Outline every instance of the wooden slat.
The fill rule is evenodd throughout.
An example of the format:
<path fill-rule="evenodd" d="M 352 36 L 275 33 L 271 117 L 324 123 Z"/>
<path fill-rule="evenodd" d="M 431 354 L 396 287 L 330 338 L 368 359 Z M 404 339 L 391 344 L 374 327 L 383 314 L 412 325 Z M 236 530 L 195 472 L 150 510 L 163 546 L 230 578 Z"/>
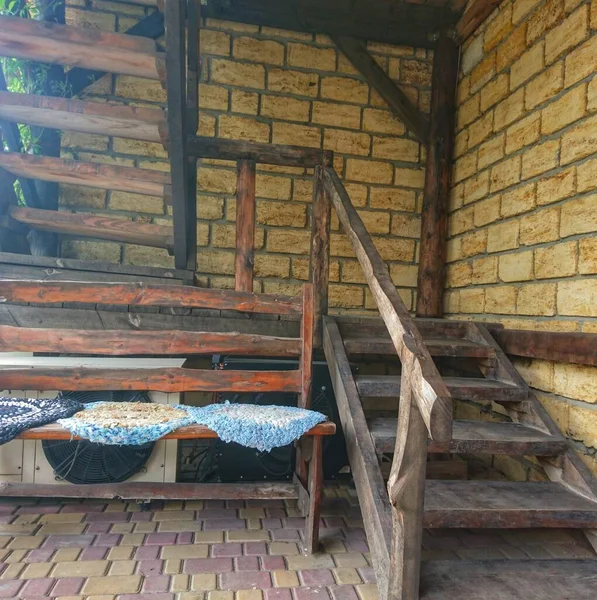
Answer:
<path fill-rule="evenodd" d="M 324 168 L 324 186 L 329 196 L 360 263 L 367 282 L 391 337 L 402 364 L 410 363 L 410 356 L 417 358 L 412 364 L 414 372 L 412 380 L 413 390 L 422 416 L 433 439 L 439 441 L 448 441 L 451 436 L 452 404 L 450 396 L 414 322 L 402 301 L 390 276 L 387 265 L 383 261 L 359 215 L 352 204 L 342 183 L 333 169 Z"/>
<path fill-rule="evenodd" d="M 236 244 L 235 267 L 235 287 L 237 291 L 249 292 L 253 291 L 254 253 L 255 237 L 256 206 L 255 191 L 256 163 L 250 160 L 243 159 L 238 161 L 237 170 L 236 213 Z"/>
<path fill-rule="evenodd" d="M 301 339 L 243 334 L 235 332 L 227 333 L 172 331 L 121 331 L 115 330 L 97 331 L 70 329 L 25 328 L 0 325 L 0 352 L 39 352 L 42 347 L 44 352 L 69 354 L 112 355 L 116 356 L 139 355 L 186 355 L 233 354 L 241 355 L 293 357 L 301 355 Z M 89 343 L 92 335 L 93 342 Z"/>
<path fill-rule="evenodd" d="M 233 140 L 196 136 L 191 136 L 188 143 L 190 155 L 199 158 L 206 158 L 228 160 L 251 160 L 259 163 L 310 168 L 325 164 L 330 164 L 333 160 L 333 152 L 329 151 L 299 146 L 259 143 L 240 140 Z"/>
<path fill-rule="evenodd" d="M 443 380 L 453 398 L 481 401 L 512 402 L 519 402 L 528 399 L 528 392 L 517 386 L 493 380 L 461 377 L 445 377 Z M 356 377 L 357 386 L 360 394 L 365 397 L 399 397 L 401 388 L 401 376 L 372 376 L 366 375 Z"/>
<path fill-rule="evenodd" d="M 299 298 L 224 290 L 199 288 L 187 286 L 169 286 L 149 285 L 142 283 L 123 284 L 117 283 L 89 283 L 0 280 L 0 299 L 5 302 L 21 302 L 43 304 L 62 302 L 82 302 L 99 304 L 209 308 L 224 310 L 277 314 L 302 314 L 302 300 Z"/>
<path fill-rule="evenodd" d="M 311 407 L 312 382 L 313 374 L 313 346 L 314 324 L 314 289 L 313 284 L 309 283 L 303 286 L 303 313 L 301 321 L 300 330 L 301 347 L 300 368 L 302 375 L 301 392 L 299 400 L 299 406 L 306 409 Z"/>
<path fill-rule="evenodd" d="M 358 495 L 378 586 L 382 598 L 387 598 L 390 563 L 390 550 L 392 542 L 392 522 L 388 494 L 380 469 L 376 453 L 368 429 L 362 405 L 335 320 L 330 317 L 323 317 L 323 346 L 341 421 L 350 465 Z"/>
<path fill-rule="evenodd" d="M 102 31 L 94 28 L 82 28 L 8 16 L 0 16 L 0 55 L 14 58 L 86 68 L 158 80 L 163 67 L 163 53 L 157 52 L 155 42 L 146 38 Z"/>
<path fill-rule="evenodd" d="M 104 390 L 117 391 L 158 391 L 168 393 L 191 391 L 212 392 L 216 391 L 245 392 L 299 392 L 301 385 L 300 371 L 233 371 L 199 370 L 176 368 L 152 369 L 49 368 L 2 368 L 0 372 L 0 388 L 5 389 L 16 389 L 86 391 Z"/>
<path fill-rule="evenodd" d="M 597 504 L 568 490 L 558 483 L 471 481 L 430 481 L 426 483 L 424 526 L 430 528 L 518 528 L 540 527 L 573 528 L 597 527 Z"/>
<path fill-rule="evenodd" d="M 79 161 L 19 153 L 6 153 L 0 153 L 0 166 L 16 176 L 66 184 L 96 187 L 139 194 L 164 197 L 165 187 L 169 185 L 170 179 L 167 173 L 155 170 Z"/>
<path fill-rule="evenodd" d="M 562 436 L 553 436 L 539 430 L 516 423 L 505 422 L 501 423 L 454 420 L 453 425 L 453 438 L 449 447 L 450 453 L 466 454 L 479 453 L 512 455 L 547 456 L 561 455 L 568 450 L 568 441 Z M 397 418 L 376 418 L 369 421 L 369 428 L 377 453 L 393 453 L 396 441 Z M 430 442 L 428 446 L 428 453 L 445 452 L 445 444 L 437 444 Z"/>
<path fill-rule="evenodd" d="M 445 280 L 448 227 L 448 211 L 450 199 L 450 181 L 452 166 L 456 108 L 456 89 L 458 78 L 459 50 L 454 41 L 442 32 L 434 57 L 429 137 L 427 152 L 423 203 L 417 291 L 417 316 L 426 317 L 441 317 L 443 313 L 443 295 Z"/>
<path fill-rule="evenodd" d="M 309 488 L 308 492 L 309 496 L 309 509 L 306 516 L 305 529 L 305 536 L 304 547 L 306 554 L 312 554 L 319 551 L 319 533 L 320 527 L 321 505 L 323 490 L 323 441 L 321 436 L 315 436 L 312 441 L 312 454 L 309 463 Z"/>
<path fill-rule="evenodd" d="M 473 0 L 456 25 L 456 42 L 460 45 L 468 39 L 502 2 L 502 0 Z"/>
<path fill-rule="evenodd" d="M 30 429 L 24 431 L 17 436 L 18 439 L 41 440 L 61 440 L 82 439 L 56 423 Z M 218 434 L 214 431 L 203 425 L 194 424 L 178 428 L 159 439 L 174 439 L 178 440 L 197 439 L 213 439 L 218 438 Z M 306 436 L 327 436 L 334 435 L 336 431 L 336 426 L 334 422 L 327 421 L 315 426 L 304 434 Z"/>
<path fill-rule="evenodd" d="M 117 219 L 95 214 L 83 213 L 76 213 L 20 207 L 11 207 L 8 214 L 16 221 L 34 229 L 91 238 L 162 248 L 171 248 L 173 243 L 172 228 L 164 226 L 123 219 Z"/>
<path fill-rule="evenodd" d="M 162 142 L 161 130 L 165 136 L 167 128 L 163 110 L 144 107 L 125 106 L 111 102 L 102 103 L 0 91 L 0 118 L 12 122 L 84 133 L 112 136 L 155 142 Z"/>
<path fill-rule="evenodd" d="M 428 140 L 428 134 L 429 124 L 427 119 L 378 64 L 368 52 L 363 42 L 356 39 L 344 36 L 332 36 L 332 40 L 353 65 L 365 78 L 369 84 L 381 97 L 388 105 L 392 111 L 407 127 L 421 143 L 426 144 Z M 400 156 L 395 156 L 396 160 L 400 160 Z"/>

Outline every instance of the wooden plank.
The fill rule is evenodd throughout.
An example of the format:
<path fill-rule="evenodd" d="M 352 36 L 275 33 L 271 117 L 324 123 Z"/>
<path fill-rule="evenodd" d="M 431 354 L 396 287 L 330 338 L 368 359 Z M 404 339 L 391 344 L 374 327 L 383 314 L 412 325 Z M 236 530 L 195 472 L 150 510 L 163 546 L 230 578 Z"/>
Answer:
<path fill-rule="evenodd" d="M 322 179 L 322 166 L 315 167 L 311 223 L 312 221 L 310 256 L 310 272 L 309 279 L 313 285 L 315 297 L 314 302 L 314 320 L 315 324 L 314 337 L 314 343 L 316 347 L 321 347 L 322 341 L 322 317 L 328 313 L 329 279 L 330 247 L 331 205 L 329 198 L 325 192 Z"/>
<path fill-rule="evenodd" d="M 309 168 L 313 168 L 319 165 L 331 163 L 333 159 L 333 151 L 297 146 L 259 143 L 240 140 L 233 140 L 196 136 L 191 136 L 188 142 L 190 155 L 199 158 L 206 158 L 226 160 L 251 160 L 259 163 Z"/>
<path fill-rule="evenodd" d="M 185 2 L 167 2 L 164 6 L 164 14 L 166 34 L 166 80 L 168 127 L 169 140 L 168 147 L 170 163 L 173 214 L 175 267 L 183 269 L 195 270 L 197 257 L 196 188 L 189 185 L 191 181 L 188 147 L 188 126 L 186 64 Z"/>
<path fill-rule="evenodd" d="M 0 166 L 16 176 L 53 182 L 92 187 L 96 187 L 147 195 L 164 197 L 165 187 L 169 185 L 170 179 L 168 174 L 157 170 L 139 168 L 80 161 L 20 153 L 5 153 L 0 153 Z"/>
<path fill-rule="evenodd" d="M 423 114 L 417 108 L 379 65 L 368 52 L 364 43 L 354 38 L 334 35 L 332 39 L 336 45 L 352 64 L 365 78 L 369 84 L 381 97 L 399 120 L 403 122 L 406 126 L 422 144 L 426 144 L 428 140 L 428 133 L 429 125 L 427 117 Z M 395 160 L 400 160 L 400 156 L 396 156 Z"/>
<path fill-rule="evenodd" d="M 597 504 L 578 494 L 573 493 L 560 484 L 551 482 L 539 482 L 451 481 L 430 481 L 426 484 L 424 526 L 428 528 L 502 528 L 567 527 L 572 528 L 597 527 Z"/>
<path fill-rule="evenodd" d="M 528 399 L 528 392 L 520 387 L 506 383 L 488 379 L 457 377 L 445 377 L 443 380 L 453 398 L 463 399 L 475 401 L 519 402 Z M 401 394 L 401 376 L 356 376 L 356 383 L 360 394 L 364 397 L 395 397 Z"/>
<path fill-rule="evenodd" d="M 301 385 L 300 371 L 233 371 L 199 370 L 176 368 L 150 369 L 53 368 L 0 368 L 0 388 L 7 389 L 82 391 L 106 390 L 117 391 L 128 390 L 145 391 L 158 391 L 168 393 L 191 391 L 213 392 L 218 391 L 243 392 L 299 392 Z"/>
<path fill-rule="evenodd" d="M 360 217 L 353 206 L 342 183 L 333 169 L 324 168 L 324 185 L 363 270 L 367 282 L 391 337 L 402 364 L 406 363 L 412 355 L 417 358 L 413 365 L 414 373 L 412 381 L 415 395 L 422 415 L 432 439 L 439 441 L 448 441 L 451 437 L 452 403 L 449 393 L 426 348 L 422 337 L 398 293 L 387 268 Z"/>
<path fill-rule="evenodd" d="M 456 89 L 458 77 L 459 47 L 445 34 L 441 34 L 434 57 L 430 120 L 423 201 L 421 241 L 417 290 L 417 316 L 428 317 L 441 317 L 443 313 L 443 294 L 445 279 L 451 170 L 454 140 L 456 105 Z"/>
<path fill-rule="evenodd" d="M 236 217 L 236 245 L 235 268 L 235 287 L 236 291 L 253 292 L 254 249 L 256 210 L 255 187 L 256 165 L 254 161 L 244 159 L 237 162 Z"/>
<path fill-rule="evenodd" d="M 89 213 L 76 213 L 19 207 L 11 207 L 8 213 L 13 219 L 34 229 L 91 238 L 162 248 L 171 248 L 173 243 L 172 227 L 163 226 L 125 219 L 117 219 Z"/>
<path fill-rule="evenodd" d="M 305 539 L 304 546 L 306 554 L 312 554 L 319 551 L 319 533 L 321 510 L 321 504 L 323 488 L 323 440 L 321 436 L 315 436 L 313 439 L 313 449 L 311 458 L 309 462 L 309 476 L 308 480 L 309 488 L 309 509 L 306 517 L 305 530 Z"/>
<path fill-rule="evenodd" d="M 18 439 L 39 440 L 61 440 L 82 439 L 74 435 L 68 430 L 56 423 L 26 430 L 20 433 L 17 437 Z M 218 434 L 214 431 L 203 425 L 194 424 L 178 428 L 170 432 L 161 438 L 165 440 L 212 439 L 218 438 Z M 327 421 L 317 425 L 305 433 L 304 436 L 312 437 L 315 436 L 327 436 L 334 435 L 336 430 L 336 426 L 334 422 Z"/>
<path fill-rule="evenodd" d="M 368 429 L 361 402 L 335 319 L 326 316 L 323 321 L 323 345 L 345 438 L 347 451 L 351 469 L 358 495 L 378 586 L 382 600 L 387 600 L 390 563 L 390 549 L 392 542 L 392 521 L 387 490 L 381 474 L 377 457 Z"/>
<path fill-rule="evenodd" d="M 498 423 L 490 422 L 466 421 L 454 420 L 453 425 L 453 437 L 449 447 L 450 453 L 465 454 L 483 453 L 490 454 L 541 456 L 553 456 L 560 455 L 566 452 L 568 448 L 568 441 L 562 436 L 553 436 L 534 428 L 517 423 L 505 422 Z M 376 450 L 380 454 L 393 452 L 395 447 L 397 431 L 397 419 L 384 417 L 372 419 L 369 423 L 369 427 Z M 428 447 L 428 453 L 443 453 L 445 449 L 445 444 L 436 444 L 430 440 Z"/>
<path fill-rule="evenodd" d="M 303 313 L 301 321 L 301 332 L 300 336 L 301 342 L 300 366 L 301 376 L 301 392 L 299 400 L 299 406 L 306 409 L 311 407 L 312 380 L 313 378 L 313 344 L 314 322 L 314 289 L 312 284 L 308 283 L 303 285 L 303 293 L 302 298 L 303 302 Z"/>
<path fill-rule="evenodd" d="M 0 302 L 22 302 L 44 304 L 62 302 L 81 302 L 120 305 L 186 307 L 206 308 L 275 314 L 302 314 L 302 299 L 293 297 L 239 292 L 229 290 L 209 289 L 186 286 L 171 286 L 149 285 L 142 283 L 123 284 L 119 283 L 86 283 L 0 280 Z"/>
<path fill-rule="evenodd" d="M 0 55 L 14 58 L 86 68 L 158 80 L 163 67 L 163 53 L 157 52 L 155 42 L 146 38 L 102 31 L 94 28 L 82 28 L 15 17 L 0 16 Z"/>
<path fill-rule="evenodd" d="M 502 0 L 473 0 L 456 25 L 456 43 L 461 45 L 471 36 L 502 2 Z"/>
<path fill-rule="evenodd" d="M 559 362 L 579 364 L 590 366 L 597 366 L 597 334 L 572 332 L 558 332 L 511 330 L 507 329 L 497 330 L 490 329 L 491 333 L 505 353 L 509 355 L 533 358 Z"/>
<path fill-rule="evenodd" d="M 159 109 L 130 106 L 109 102 L 102 103 L 0 91 L 0 118 L 12 122 L 84 133 L 127 138 L 153 142 L 162 142 L 161 130 L 165 135 L 167 128 L 163 111 Z"/>
<path fill-rule="evenodd" d="M 88 330 L 71 329 L 27 328 L 4 326 L 0 325 L 0 352 L 39 352 L 42 347 L 44 352 L 70 354 L 111 355 L 117 356 L 138 355 L 186 355 L 235 354 L 240 355 L 294 357 L 301 356 L 301 339 L 234 333 L 170 331 L 129 331 L 109 330 L 92 332 Z M 93 344 L 89 343 L 92 334 Z"/>

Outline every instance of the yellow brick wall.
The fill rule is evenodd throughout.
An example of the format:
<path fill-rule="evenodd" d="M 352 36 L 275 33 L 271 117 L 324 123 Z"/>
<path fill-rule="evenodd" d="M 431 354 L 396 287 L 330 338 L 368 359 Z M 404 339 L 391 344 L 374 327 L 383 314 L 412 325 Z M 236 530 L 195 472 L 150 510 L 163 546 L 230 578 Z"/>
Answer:
<path fill-rule="evenodd" d="M 465 45 L 462 57 L 458 97 L 457 132 L 450 220 L 449 259 L 445 305 L 446 314 L 456 318 L 477 318 L 501 322 L 510 328 L 597 332 L 597 0 L 506 0 Z M 568 436 L 577 442 L 587 463 L 597 474 L 597 368 L 519 359 L 517 366 Z"/>
<path fill-rule="evenodd" d="M 200 34 L 203 65 L 200 92 L 200 131 L 201 135 L 331 149 L 336 152 L 335 165 L 383 257 L 388 261 L 395 282 L 409 309 L 413 306 L 416 283 L 418 245 L 424 173 L 422 148 L 327 37 L 240 24 L 207 20 Z M 259 165 L 257 176 L 256 291 L 291 293 L 308 277 L 312 176 L 310 170 Z M 226 287 L 233 286 L 235 223 L 235 163 L 223 161 L 203 160 L 199 166 L 198 203 L 198 275 L 203 286 Z M 166 154 L 160 145 L 114 138 L 65 133 L 63 139 L 64 154 L 75 158 L 167 170 Z M 144 219 L 161 224 L 172 223 L 161 198 L 63 186 L 62 208 Z M 374 304 L 348 241 L 334 216 L 332 223 L 332 246 L 330 303 L 333 310 L 373 310 Z M 377 61 L 421 109 L 428 112 L 432 56 L 426 50 L 369 43 L 368 48 Z M 144 16 L 146 9 L 136 6 L 96 0 L 72 2 L 66 14 L 70 23 L 122 32 Z M 63 243 L 64 256 L 122 261 L 127 264 L 171 266 L 174 260 L 164 251 L 142 247 L 84 241 Z M 108 76 L 93 85 L 85 97 L 100 101 L 108 99 L 149 106 L 162 106 L 166 97 L 159 83 L 127 76 Z"/>

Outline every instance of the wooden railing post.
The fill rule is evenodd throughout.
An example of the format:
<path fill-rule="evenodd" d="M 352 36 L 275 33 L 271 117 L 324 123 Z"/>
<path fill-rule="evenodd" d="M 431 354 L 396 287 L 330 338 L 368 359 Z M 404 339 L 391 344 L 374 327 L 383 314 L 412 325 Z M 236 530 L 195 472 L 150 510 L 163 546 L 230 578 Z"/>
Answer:
<path fill-rule="evenodd" d="M 310 263 L 310 279 L 314 288 L 314 318 L 315 322 L 314 343 L 316 347 L 320 347 L 322 343 L 322 317 L 326 315 L 328 310 L 328 301 L 330 250 L 330 236 L 331 204 L 323 186 L 323 167 L 318 165 L 315 169 L 312 211 L 312 229 Z"/>
<path fill-rule="evenodd" d="M 235 291 L 253 291 L 254 255 L 255 217 L 255 191 L 256 163 L 251 160 L 244 159 L 238 161 L 237 166 L 236 222 L 236 248 L 235 271 Z"/>

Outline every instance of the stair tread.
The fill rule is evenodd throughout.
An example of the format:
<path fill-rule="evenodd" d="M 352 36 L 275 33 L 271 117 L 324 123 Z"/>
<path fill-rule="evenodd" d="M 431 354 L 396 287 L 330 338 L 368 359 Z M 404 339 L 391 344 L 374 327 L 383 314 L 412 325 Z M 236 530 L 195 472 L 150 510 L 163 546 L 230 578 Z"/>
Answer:
<path fill-rule="evenodd" d="M 567 450 L 568 442 L 563 436 L 554 436 L 539 430 L 518 423 L 504 422 L 499 423 L 476 421 L 454 420 L 453 425 L 453 437 L 450 450 L 455 453 L 464 453 L 485 452 L 490 453 L 543 456 L 563 454 Z M 397 429 L 397 418 L 375 418 L 368 422 L 371 435 L 375 446 L 378 453 L 390 453 L 394 451 Z M 430 452 L 443 451 L 442 447 L 430 441 L 428 448 Z"/>
<path fill-rule="evenodd" d="M 425 527 L 499 527 L 508 528 L 531 527 L 597 527 L 597 503 L 571 491 L 559 483 L 551 482 L 468 481 L 455 481 L 436 480 L 426 482 L 425 493 Z"/>
<path fill-rule="evenodd" d="M 443 380 L 451 394 L 454 398 L 465 399 L 494 401 L 520 401 L 528 398 L 528 393 L 524 388 L 499 381 L 482 378 L 452 377 L 444 377 Z M 401 376 L 377 375 L 364 375 L 354 377 L 361 396 L 370 397 L 390 397 L 399 396 Z"/>

